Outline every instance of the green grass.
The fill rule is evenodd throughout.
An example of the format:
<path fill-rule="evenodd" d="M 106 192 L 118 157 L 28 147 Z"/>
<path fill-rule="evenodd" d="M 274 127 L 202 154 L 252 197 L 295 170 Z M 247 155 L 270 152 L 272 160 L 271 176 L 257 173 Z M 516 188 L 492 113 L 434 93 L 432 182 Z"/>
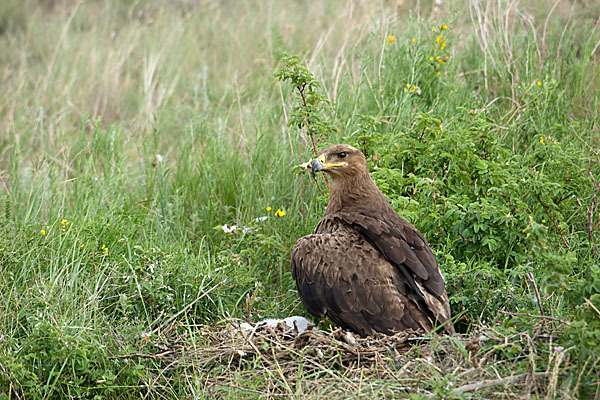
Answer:
<path fill-rule="evenodd" d="M 295 89 L 274 77 L 284 53 L 297 54 L 322 85 L 334 108 L 321 114 L 335 128 L 318 145 L 345 141 L 366 150 L 376 180 L 395 208 L 423 232 L 439 256 L 459 331 L 470 334 L 487 325 L 508 336 L 526 332 L 536 338 L 541 321 L 500 312 L 540 314 L 530 273 L 535 279 L 545 313 L 572 324 L 550 323 L 551 343 L 538 343 L 535 364 L 540 372 L 550 367 L 555 344 L 568 348 L 568 359 L 559 370 L 556 396 L 599 396 L 597 347 L 600 343 L 600 276 L 598 243 L 593 254 L 589 220 L 595 182 L 600 181 L 600 89 L 598 7 L 592 4 L 571 9 L 561 4 L 550 15 L 539 12 L 552 6 L 540 0 L 538 6 L 506 5 L 507 13 L 471 2 L 440 9 L 426 2 L 395 7 L 386 3 L 241 1 L 237 2 L 42 2 L 9 0 L 0 5 L 0 314 L 0 393 L 1 398 L 119 397 L 200 397 L 208 379 L 220 371 L 184 367 L 172 370 L 152 358 L 128 359 L 117 356 L 157 353 L 157 344 L 175 337 L 189 345 L 204 344 L 197 326 L 221 322 L 224 316 L 253 320 L 306 313 L 297 297 L 289 269 L 289 253 L 296 239 L 312 231 L 327 203 L 308 177 L 291 172 L 313 154 L 305 133 L 287 124 L 297 100 Z M 257 396 L 266 376 L 232 372 L 232 383 L 256 392 L 221 387 L 219 396 Z M 516 347 L 509 347 L 498 360 L 499 375 L 526 372 L 531 365 Z M 451 373 L 422 383 L 433 393 L 444 393 L 446 381 L 457 377 Z M 386 393 L 386 381 L 378 382 L 353 395 Z M 598 237 L 598 205 L 592 213 L 591 234 Z M 239 226 L 234 234 L 223 233 L 223 224 Z M 314 392 L 317 398 L 329 392 L 326 387 Z M 276 209 L 286 210 L 284 218 L 273 215 Z"/>

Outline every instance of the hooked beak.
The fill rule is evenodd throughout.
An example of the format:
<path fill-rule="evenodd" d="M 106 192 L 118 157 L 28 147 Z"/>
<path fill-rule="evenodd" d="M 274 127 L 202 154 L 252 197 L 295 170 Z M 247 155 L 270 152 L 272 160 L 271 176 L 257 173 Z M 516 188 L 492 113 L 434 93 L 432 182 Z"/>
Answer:
<path fill-rule="evenodd" d="M 322 154 L 315 159 L 312 164 L 312 173 L 313 177 L 315 176 L 316 172 L 323 170 L 324 165 L 323 165 L 325 162 L 325 156 L 326 155 Z"/>
<path fill-rule="evenodd" d="M 332 169 L 336 167 L 340 167 L 346 165 L 346 162 L 328 163 L 326 162 L 326 158 L 325 154 L 322 154 L 317 157 L 317 159 L 312 162 L 312 173 L 315 177 L 315 173 L 319 171 L 327 171 Z"/>

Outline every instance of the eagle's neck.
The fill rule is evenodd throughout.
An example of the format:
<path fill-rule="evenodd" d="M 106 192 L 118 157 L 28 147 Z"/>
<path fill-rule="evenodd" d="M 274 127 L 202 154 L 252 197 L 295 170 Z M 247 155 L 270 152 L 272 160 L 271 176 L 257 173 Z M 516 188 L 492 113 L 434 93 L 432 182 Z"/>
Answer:
<path fill-rule="evenodd" d="M 372 207 L 381 203 L 383 198 L 383 203 L 387 204 L 387 201 L 368 173 L 367 172 L 349 176 L 332 176 L 330 183 L 330 196 L 326 212 L 326 214 L 332 214 L 344 211 L 350 211 L 354 209 L 368 210 Z"/>

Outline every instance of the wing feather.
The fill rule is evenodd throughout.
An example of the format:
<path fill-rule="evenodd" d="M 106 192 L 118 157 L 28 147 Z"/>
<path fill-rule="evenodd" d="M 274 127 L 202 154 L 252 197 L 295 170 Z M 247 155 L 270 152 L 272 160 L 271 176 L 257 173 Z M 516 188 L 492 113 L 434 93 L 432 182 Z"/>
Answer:
<path fill-rule="evenodd" d="M 394 265 L 402 274 L 411 290 L 406 295 L 412 299 L 424 301 L 427 307 L 423 312 L 432 316 L 440 323 L 445 324 L 448 332 L 454 333 L 454 329 L 449 321 L 450 317 L 449 303 L 441 271 L 429 246 L 422 234 L 412 225 L 400 217 L 392 210 L 386 218 L 376 218 L 358 213 L 338 213 L 337 217 L 342 219 L 359 231 L 380 251 L 382 255 Z"/>
<path fill-rule="evenodd" d="M 357 231 L 339 219 L 330 219 L 320 223 L 317 233 L 303 237 L 296 244 L 292 252 L 292 272 L 301 300 L 311 314 L 319 317 L 326 315 L 337 324 L 365 336 L 380 332 L 389 334 L 409 328 L 428 332 L 433 327 L 431 318 L 427 316 L 425 304 L 420 299 L 414 299 L 407 295 L 406 279 L 402 275 L 378 250 Z"/>

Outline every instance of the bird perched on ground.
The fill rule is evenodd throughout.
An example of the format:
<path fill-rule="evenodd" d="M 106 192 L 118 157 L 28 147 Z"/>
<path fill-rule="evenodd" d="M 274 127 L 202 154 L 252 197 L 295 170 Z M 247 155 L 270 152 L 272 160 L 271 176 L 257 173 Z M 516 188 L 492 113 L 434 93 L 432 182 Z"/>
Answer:
<path fill-rule="evenodd" d="M 338 144 L 323 150 L 311 166 L 313 174 L 321 170 L 330 176 L 330 196 L 327 208 L 314 233 L 300 238 L 292 250 L 291 268 L 301 300 L 309 312 L 318 317 L 326 316 L 342 328 L 352 330 L 363 337 L 373 335 L 377 332 L 388 334 L 408 329 L 427 332 L 442 324 L 449 334 L 454 333 L 448 299 L 440 269 L 424 236 L 413 226 L 398 215 L 370 177 L 365 157 L 360 151 L 350 145 Z"/>

